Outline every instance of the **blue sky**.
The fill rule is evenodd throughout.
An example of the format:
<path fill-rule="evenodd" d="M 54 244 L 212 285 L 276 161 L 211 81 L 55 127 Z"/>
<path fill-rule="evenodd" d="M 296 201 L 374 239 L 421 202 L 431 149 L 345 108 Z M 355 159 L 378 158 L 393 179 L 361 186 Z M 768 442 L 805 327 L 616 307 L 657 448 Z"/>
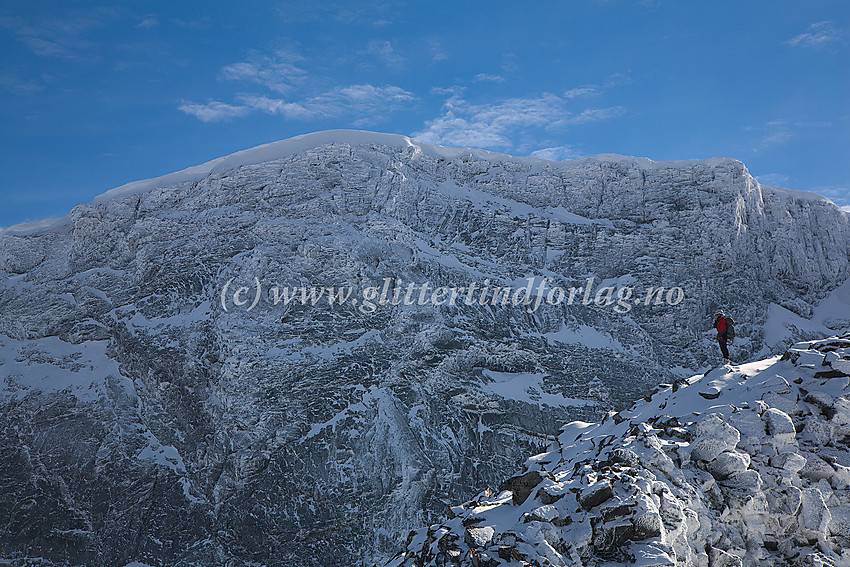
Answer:
<path fill-rule="evenodd" d="M 487 148 L 508 153 L 562 159 L 605 153 L 645 156 L 656 160 L 725 157 L 741 159 L 762 182 L 818 192 L 843 205 L 850 204 L 850 3 L 845 0 L 682 1 L 660 0 L 571 0 L 556 2 L 363 2 L 126 2 L 118 4 L 79 2 L 17 2 L 0 5 L 0 130 L 4 144 L 0 153 L 0 226 L 65 214 L 75 205 L 119 184 L 174 171 L 259 144 L 323 129 L 354 128 L 405 134 L 433 143 Z"/>

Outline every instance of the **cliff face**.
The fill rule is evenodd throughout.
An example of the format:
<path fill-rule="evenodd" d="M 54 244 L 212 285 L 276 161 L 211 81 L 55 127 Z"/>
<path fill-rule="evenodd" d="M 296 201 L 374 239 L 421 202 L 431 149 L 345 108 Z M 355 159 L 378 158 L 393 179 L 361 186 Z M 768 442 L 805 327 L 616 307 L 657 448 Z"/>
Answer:
<path fill-rule="evenodd" d="M 132 560 L 171 564 L 262 563 L 296 565 L 367 564 L 393 555 L 411 526 L 430 522 L 452 501 L 461 501 L 512 474 L 524 457 L 546 447 L 565 421 L 596 418 L 610 408 L 623 408 L 658 383 L 704 365 L 718 355 L 708 329 L 714 309 L 725 308 L 739 323 L 734 356 L 743 358 L 847 323 L 850 313 L 840 285 L 847 277 L 850 225 L 845 215 L 825 199 L 757 185 L 740 162 L 725 159 L 669 163 L 613 156 L 553 162 L 426 146 L 398 136 L 336 131 L 273 144 L 156 180 L 132 184 L 74 209 L 67 219 L 0 232 L 0 424 L 3 446 L 0 509 L 13 520 L 0 526 L 0 556 L 42 557 L 51 562 L 121 565 Z M 533 313 L 512 305 L 383 305 L 370 313 L 352 304 L 273 305 L 274 286 L 351 286 L 357 293 L 390 280 L 460 287 L 489 280 L 517 287 L 526 276 L 547 276 L 564 289 L 587 280 L 634 286 L 637 298 L 650 286 L 682 287 L 685 299 L 677 305 L 632 305 L 626 314 L 591 305 L 542 305 Z M 235 291 L 253 301 L 256 284 L 263 291 L 255 309 L 233 304 Z"/>

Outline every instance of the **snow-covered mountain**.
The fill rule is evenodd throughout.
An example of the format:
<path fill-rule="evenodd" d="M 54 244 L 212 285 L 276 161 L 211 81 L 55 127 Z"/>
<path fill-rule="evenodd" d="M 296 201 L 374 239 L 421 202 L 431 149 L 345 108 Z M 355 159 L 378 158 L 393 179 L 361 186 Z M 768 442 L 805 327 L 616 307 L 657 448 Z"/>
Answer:
<path fill-rule="evenodd" d="M 626 407 L 660 382 L 673 382 L 710 364 L 718 355 L 709 328 L 714 310 L 726 308 L 739 324 L 733 356 L 740 361 L 845 327 L 850 316 L 850 224 L 845 213 L 817 195 L 760 186 L 735 159 L 662 163 L 613 155 L 557 162 L 424 145 L 403 136 L 334 130 L 262 146 L 156 179 L 127 184 L 75 209 L 65 218 L 12 227 L 0 232 L 0 483 L 0 548 L 0 557 L 39 557 L 56 564 L 122 565 L 135 560 L 158 564 L 368 565 L 395 555 L 411 526 L 431 523 L 450 502 L 462 501 L 499 482 L 554 439 L 561 424 Z M 543 277 L 564 288 L 594 282 L 633 286 L 638 297 L 653 286 L 681 287 L 685 299 L 676 305 L 634 304 L 625 314 L 591 304 L 542 305 L 535 313 L 514 305 L 385 305 L 368 314 L 353 304 L 273 305 L 273 286 L 349 286 L 359 292 L 388 280 L 453 287 L 489 281 L 513 286 Z M 236 305 L 233 297 L 253 297 L 255 285 L 264 291 L 254 309 Z"/>
<path fill-rule="evenodd" d="M 548 451 L 528 459 L 520 474 L 450 510 L 449 519 L 411 533 L 405 550 L 390 562 L 391 566 L 596 565 L 687 566 L 850 565 L 850 336 L 796 344 L 783 355 L 739 366 L 727 365 L 659 388 L 626 411 L 609 413 L 600 423 L 572 422 L 564 426 Z"/>

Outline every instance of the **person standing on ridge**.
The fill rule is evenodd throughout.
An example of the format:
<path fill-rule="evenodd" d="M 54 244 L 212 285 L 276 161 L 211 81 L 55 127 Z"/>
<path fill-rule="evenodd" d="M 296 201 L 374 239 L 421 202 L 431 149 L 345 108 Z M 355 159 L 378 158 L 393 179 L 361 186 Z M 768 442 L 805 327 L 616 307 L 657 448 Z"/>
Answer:
<path fill-rule="evenodd" d="M 714 325 L 717 332 L 717 338 L 721 352 L 724 358 L 724 362 L 729 362 L 729 354 L 727 345 L 728 331 L 727 320 L 722 312 L 718 312 L 715 317 Z"/>

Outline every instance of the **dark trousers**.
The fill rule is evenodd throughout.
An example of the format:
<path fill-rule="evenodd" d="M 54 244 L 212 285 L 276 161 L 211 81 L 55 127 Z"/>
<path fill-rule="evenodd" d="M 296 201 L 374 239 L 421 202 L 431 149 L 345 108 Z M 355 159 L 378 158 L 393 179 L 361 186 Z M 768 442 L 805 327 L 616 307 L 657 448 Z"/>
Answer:
<path fill-rule="evenodd" d="M 722 354 L 725 359 L 729 359 L 729 353 L 727 345 L 727 341 L 724 337 L 724 339 L 718 339 L 719 344 Z"/>

